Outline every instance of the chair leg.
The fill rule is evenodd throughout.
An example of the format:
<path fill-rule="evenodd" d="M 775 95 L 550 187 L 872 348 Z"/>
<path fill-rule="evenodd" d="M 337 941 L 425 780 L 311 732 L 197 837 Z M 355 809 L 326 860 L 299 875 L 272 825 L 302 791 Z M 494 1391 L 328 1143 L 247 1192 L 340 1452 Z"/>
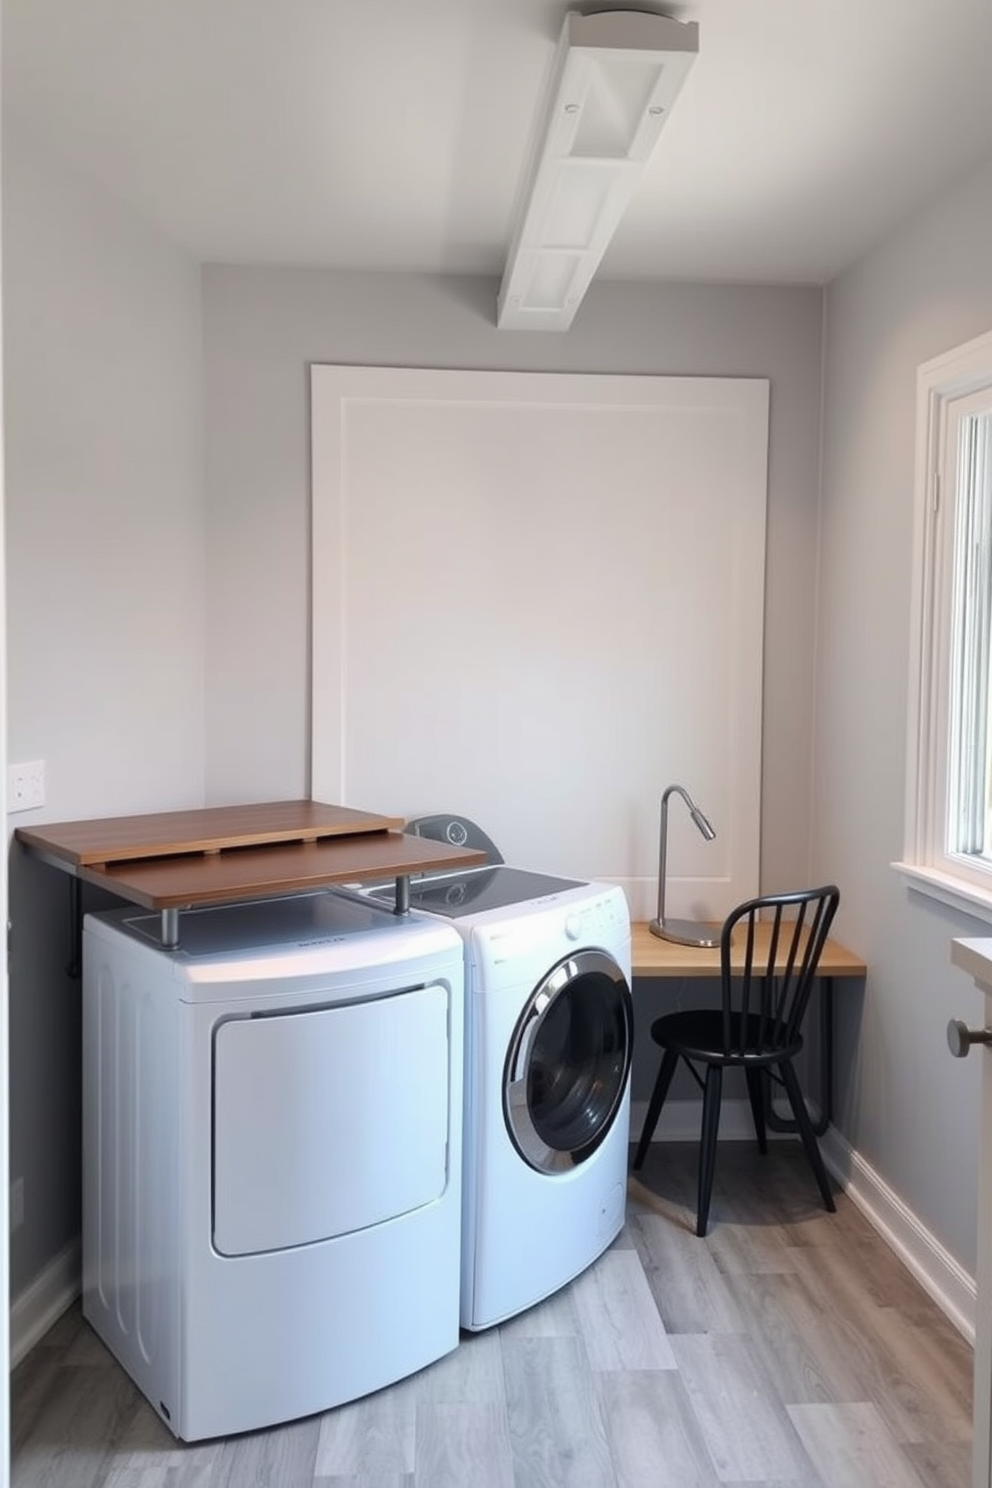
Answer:
<path fill-rule="evenodd" d="M 764 1110 L 764 1090 L 762 1080 L 762 1071 L 756 1068 L 746 1068 L 745 1073 L 748 1092 L 759 1150 L 761 1154 L 767 1154 L 766 1128 Z"/>
<path fill-rule="evenodd" d="M 697 1219 L 696 1234 L 701 1237 L 706 1235 L 715 1165 L 716 1149 L 721 1105 L 723 1068 L 720 1064 L 708 1065 L 705 1079 L 698 1184 Z"/>
<path fill-rule="evenodd" d="M 633 1163 L 634 1170 L 640 1169 L 642 1165 L 652 1138 L 678 1062 L 678 1053 L 668 1046 L 664 1052 Z"/>
<path fill-rule="evenodd" d="M 801 1138 L 823 1199 L 824 1205 L 828 1212 L 835 1212 L 836 1207 L 811 1121 L 791 1060 L 785 1058 L 779 1062 L 779 1068 Z"/>

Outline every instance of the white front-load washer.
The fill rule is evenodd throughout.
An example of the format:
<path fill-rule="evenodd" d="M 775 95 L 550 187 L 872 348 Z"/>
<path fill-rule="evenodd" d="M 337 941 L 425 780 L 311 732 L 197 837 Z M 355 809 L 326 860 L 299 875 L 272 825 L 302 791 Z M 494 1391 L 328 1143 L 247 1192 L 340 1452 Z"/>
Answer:
<path fill-rule="evenodd" d="M 420 879 L 410 886 L 413 907 L 451 919 L 465 945 L 466 1028 L 461 1325 L 468 1330 L 484 1329 L 518 1313 L 562 1287 L 596 1260 L 624 1224 L 629 1138 L 629 1075 L 633 1038 L 629 908 L 619 886 L 562 879 L 503 865 Z M 388 900 L 390 889 L 375 891 Z"/>
<path fill-rule="evenodd" d="M 455 1348 L 459 1337 L 464 943 L 451 927 L 421 914 L 398 917 L 385 907 L 329 892 L 183 913 L 178 950 L 157 944 L 161 916 L 125 910 L 86 917 L 84 932 L 84 1166 L 83 1303 L 85 1316 L 176 1435 L 187 1441 L 251 1430 L 327 1409 L 403 1378 Z"/>

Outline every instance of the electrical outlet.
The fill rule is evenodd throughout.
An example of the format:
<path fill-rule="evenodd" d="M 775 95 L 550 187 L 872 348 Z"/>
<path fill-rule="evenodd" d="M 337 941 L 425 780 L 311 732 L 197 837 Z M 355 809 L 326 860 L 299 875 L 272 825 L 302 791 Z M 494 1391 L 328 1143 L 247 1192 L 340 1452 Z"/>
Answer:
<path fill-rule="evenodd" d="M 11 1233 L 18 1229 L 24 1222 L 25 1215 L 24 1206 L 24 1180 L 22 1176 L 10 1184 L 9 1207 L 9 1226 Z"/>
<path fill-rule="evenodd" d="M 7 775 L 7 812 L 12 813 L 45 806 L 45 761 L 39 760 L 25 763 L 9 765 Z"/>

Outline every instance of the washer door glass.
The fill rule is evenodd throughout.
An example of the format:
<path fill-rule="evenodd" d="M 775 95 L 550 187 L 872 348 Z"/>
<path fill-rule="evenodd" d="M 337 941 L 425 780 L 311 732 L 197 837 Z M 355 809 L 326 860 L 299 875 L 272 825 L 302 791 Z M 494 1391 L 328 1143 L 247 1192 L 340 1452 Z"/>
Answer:
<path fill-rule="evenodd" d="M 532 994 L 516 1028 L 507 1057 L 504 1081 L 504 1115 L 516 1149 L 533 1168 L 551 1173 L 584 1163 L 606 1137 L 621 1107 L 630 1066 L 632 1043 L 632 999 L 628 984 L 616 961 L 600 951 L 584 950 L 557 963 Z"/>

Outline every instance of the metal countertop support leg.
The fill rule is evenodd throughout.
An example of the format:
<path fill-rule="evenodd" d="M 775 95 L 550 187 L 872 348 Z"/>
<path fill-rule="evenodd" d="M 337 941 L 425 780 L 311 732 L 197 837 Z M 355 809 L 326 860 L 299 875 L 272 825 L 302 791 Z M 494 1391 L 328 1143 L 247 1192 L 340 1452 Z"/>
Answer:
<path fill-rule="evenodd" d="M 163 948 L 168 950 L 179 949 L 179 909 L 172 908 L 161 910 L 161 940 Z"/>
<path fill-rule="evenodd" d="M 67 975 L 75 980 L 82 976 L 82 912 L 81 883 L 78 877 L 74 874 L 69 877 L 70 961 L 66 968 Z"/>

